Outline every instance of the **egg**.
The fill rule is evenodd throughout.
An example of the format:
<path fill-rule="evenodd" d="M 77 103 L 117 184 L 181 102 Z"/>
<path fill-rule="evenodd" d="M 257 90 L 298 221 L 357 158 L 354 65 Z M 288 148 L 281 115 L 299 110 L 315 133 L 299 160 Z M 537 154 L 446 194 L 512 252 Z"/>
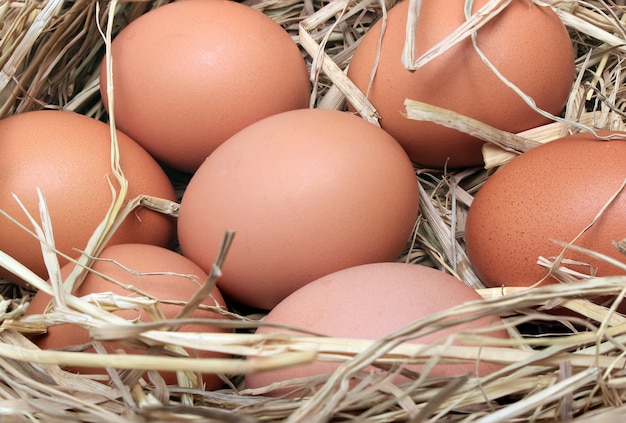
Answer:
<path fill-rule="evenodd" d="M 418 320 L 469 301 L 481 301 L 482 297 L 473 289 L 452 276 L 436 269 L 420 265 L 395 262 L 391 263 L 372 263 L 341 270 L 322 277 L 292 293 L 267 314 L 262 322 L 275 325 L 280 324 L 338 338 L 377 340 Z M 318 361 L 314 363 L 290 368 L 246 375 L 246 388 L 255 389 L 277 382 L 329 373 L 337 370 L 338 363 Z M 501 324 L 498 317 L 485 317 L 418 337 L 408 342 L 427 344 L 446 341 L 446 337 L 454 333 L 482 330 L 493 326 L 494 330 L 482 334 L 498 338 L 507 338 L 506 332 L 494 326 Z M 483 361 L 460 364 L 436 364 L 428 375 L 449 377 L 468 373 L 472 376 L 490 374 L 500 366 Z M 304 335 L 295 331 L 265 325 L 258 328 L 256 334 L 290 333 Z M 410 365 L 408 369 L 419 372 L 423 370 L 423 365 Z M 276 395 L 284 394 L 286 390 L 282 389 L 269 394 Z M 406 377 L 399 377 L 395 382 L 406 382 Z"/>
<path fill-rule="evenodd" d="M 481 150 L 483 142 L 471 136 L 430 122 L 411 120 L 405 117 L 404 99 L 416 100 L 454 111 L 506 131 L 518 132 L 547 123 L 548 119 L 533 110 L 485 64 L 472 45 L 471 39 L 467 38 L 415 71 L 406 70 L 401 60 L 406 37 L 408 1 L 404 0 L 389 11 L 379 53 L 378 49 L 383 20 L 379 20 L 365 35 L 356 49 L 349 66 L 348 76 L 368 98 L 379 113 L 381 126 L 402 144 L 413 161 L 421 166 L 436 167 L 461 167 L 481 165 L 483 161 Z M 538 107 L 554 115 L 561 112 L 569 95 L 574 78 L 574 56 L 572 44 L 567 30 L 553 10 L 527 0 L 513 0 L 501 13 L 477 31 L 477 44 L 483 53 L 501 74 L 534 100 Z M 416 59 L 451 33 L 466 20 L 464 13 L 465 0 L 422 1 L 415 39 L 415 55 Z M 473 13 L 486 4 L 487 0 L 473 1 Z M 377 66 L 370 86 L 371 77 L 375 62 Z"/>
<path fill-rule="evenodd" d="M 570 242 L 593 221 L 602 208 L 617 191 L 626 177 L 626 144 L 623 140 L 603 141 L 586 132 L 552 141 L 519 155 L 488 178 L 475 197 L 468 212 L 465 230 L 465 240 L 468 257 L 481 280 L 488 286 L 530 286 L 542 280 L 549 272 L 537 263 L 539 257 L 553 258 L 559 255 L 563 248 L 552 241 Z M 593 225 L 574 244 L 609 256 L 623 263 L 626 259 L 612 244 L 626 238 L 626 194 L 621 192 Z M 602 276 L 624 274 L 622 269 L 579 252 L 567 249 L 563 259 L 585 263 L 580 265 L 563 262 L 568 268 L 587 274 L 593 273 Z M 550 277 L 545 283 L 556 282 Z"/>
<path fill-rule="evenodd" d="M 178 253 L 162 247 L 144 244 L 120 244 L 106 247 L 92 266 L 93 270 L 131 287 L 128 291 L 122 286 L 107 280 L 94 273 L 90 273 L 74 294 L 80 297 L 91 294 L 110 292 L 129 297 L 138 297 L 147 296 L 161 300 L 160 307 L 166 319 L 174 319 L 208 276 L 195 264 Z M 76 325 L 63 325 L 50 326 L 46 334 L 37 336 L 33 340 L 41 349 L 58 349 L 85 344 L 91 341 L 88 330 Z M 218 310 L 226 310 L 226 304 L 218 289 L 214 288 L 202 304 L 210 308 L 197 308 L 190 317 L 210 319 L 226 319 Z M 42 291 L 38 291 L 32 300 L 26 314 L 31 315 L 43 313 L 51 300 L 50 296 Z M 150 322 L 154 321 L 143 308 L 113 311 L 116 315 L 132 321 Z M 120 342 L 102 342 L 108 353 L 114 353 L 120 349 L 132 354 L 147 354 L 147 349 L 133 348 Z M 180 332 L 227 332 L 227 329 L 197 323 L 181 325 Z M 86 374 L 105 374 L 105 369 L 68 366 L 65 370 Z M 208 389 L 214 389 L 223 384 L 218 376 L 205 373 L 203 381 Z M 188 350 L 189 356 L 206 358 L 226 356 L 218 353 Z M 166 384 L 176 384 L 176 374 L 172 372 L 162 372 Z M 73 268 L 74 264 L 68 264 L 61 270 L 65 278 Z M 85 353 L 93 353 L 94 349 L 88 348 Z"/>
<path fill-rule="evenodd" d="M 225 231 L 234 229 L 235 233 L 218 285 L 225 296 L 239 303 L 268 310 L 300 286 L 333 271 L 363 263 L 395 260 L 402 251 L 411 235 L 418 211 L 418 188 L 416 176 L 410 160 L 397 142 L 383 130 L 354 115 L 336 110 L 302 109 L 274 115 L 249 126 L 226 141 L 208 157 L 191 179 L 181 201 L 178 225 L 178 236 L 182 252 L 207 271 L 211 268 Z"/>
<path fill-rule="evenodd" d="M 288 110 L 308 107 L 311 88 L 303 55 L 288 33 L 268 16 L 244 4 L 227 0 L 173 2 L 149 11 L 125 27 L 113 40 L 111 50 L 113 63 L 114 111 L 118 128 L 137 141 L 162 163 L 179 170 L 192 173 L 216 147 L 239 130 L 267 116 Z M 104 104 L 108 108 L 106 59 L 102 62 L 100 83 Z"/>
<path fill-rule="evenodd" d="M 77 249 L 84 249 L 89 239 L 104 218 L 112 201 L 111 183 L 119 191 L 111 169 L 111 146 L 109 126 L 101 121 L 72 112 L 47 110 L 22 113 L 0 120 L 0 208 L 28 228 L 33 228 L 13 196 L 14 193 L 34 217 L 39 222 L 37 187 L 41 190 L 49 209 L 56 247 L 63 253 L 75 258 L 79 256 Z M 120 164 L 129 184 L 127 199 L 130 200 L 141 194 L 177 201 L 172 185 L 164 171 L 146 151 L 129 137 L 118 131 L 117 135 L 121 157 Z M 169 216 L 144 208 L 139 208 L 126 219 L 114 235 L 110 244 L 136 242 L 167 246 L 172 243 L 175 235 L 175 220 Z M 48 278 L 39 242 L 5 216 L 0 214 L 0 249 L 13 257 L 44 279 Z M 24 283 L 18 277 L 2 269 L 0 275 L 15 283 Z M 66 259 L 60 258 L 61 265 L 67 263 Z"/>

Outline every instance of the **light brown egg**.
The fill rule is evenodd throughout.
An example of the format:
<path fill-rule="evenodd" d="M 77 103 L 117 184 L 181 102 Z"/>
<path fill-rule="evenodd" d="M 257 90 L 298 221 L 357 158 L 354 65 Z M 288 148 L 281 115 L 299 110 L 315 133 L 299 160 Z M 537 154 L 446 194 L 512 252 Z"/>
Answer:
<path fill-rule="evenodd" d="M 160 306 L 166 319 L 173 319 L 206 279 L 207 275 L 195 264 L 176 252 L 160 247 L 144 244 L 118 244 L 104 249 L 100 256 L 104 260 L 95 262 L 92 269 L 131 287 L 138 292 L 129 291 L 91 272 L 75 293 L 79 297 L 95 293 L 110 292 L 129 297 L 140 297 L 146 295 L 161 300 Z M 85 344 L 91 341 L 88 330 L 75 325 L 59 325 L 50 327 L 47 334 L 35 337 L 33 341 L 43 349 L 56 349 Z M 202 304 L 214 309 L 197 309 L 190 317 L 210 319 L 224 319 L 223 315 L 219 313 L 218 308 L 226 310 L 225 302 L 218 289 L 214 288 L 210 295 Z M 41 314 L 51 300 L 50 296 L 40 291 L 34 297 L 27 311 L 27 315 Z M 120 310 L 113 312 L 126 319 L 147 322 L 153 321 L 144 309 L 138 310 Z M 147 354 L 146 349 L 134 348 L 119 342 L 103 342 L 108 353 L 114 353 L 120 349 L 132 354 Z M 179 330 L 185 332 L 226 332 L 226 329 L 200 324 L 185 324 Z M 214 374 L 204 374 L 203 379 L 207 389 L 215 389 L 222 384 L 221 380 Z M 90 368 L 67 366 L 68 371 L 85 374 L 104 374 L 105 370 L 101 368 Z M 187 350 L 191 357 L 197 356 L 205 358 L 225 356 L 221 354 L 201 351 Z M 177 384 L 175 372 L 163 372 L 162 374 L 167 384 Z M 74 266 L 68 263 L 62 270 L 62 275 L 67 276 Z M 147 272 L 152 274 L 141 274 L 131 273 L 127 269 L 136 272 Z M 155 272 L 172 272 L 169 274 L 154 274 Z M 93 353 L 94 349 L 88 349 L 85 353 Z"/>
<path fill-rule="evenodd" d="M 192 178 L 181 201 L 178 233 L 182 252 L 208 272 L 215 258 L 224 232 L 232 229 L 236 233 L 218 285 L 225 296 L 243 304 L 268 309 L 299 287 L 330 272 L 363 263 L 396 260 L 409 239 L 418 213 L 418 185 L 410 160 L 397 142 L 383 130 L 352 114 L 334 110 L 304 109 L 281 113 L 253 124 L 226 141 L 205 161 Z"/>
<path fill-rule="evenodd" d="M 401 61 L 403 47 L 405 43 L 408 0 L 399 3 L 389 12 L 376 72 L 368 97 L 381 116 L 380 124 L 402 144 L 413 161 L 423 166 L 438 167 L 462 167 L 482 164 L 481 149 L 483 142 L 463 133 L 428 122 L 413 121 L 405 118 L 405 98 L 417 100 L 455 111 L 506 131 L 517 132 L 547 123 L 547 119 L 534 111 L 528 106 L 488 68 L 473 47 L 470 39 L 466 39 L 445 53 L 413 72 L 406 70 Z M 570 92 L 574 77 L 574 57 L 572 45 L 568 32 L 555 13 L 549 7 L 542 7 L 527 0 L 514 0 L 502 13 L 477 31 L 477 44 L 500 73 L 533 99 L 539 107 L 553 114 L 560 113 Z M 464 10 L 465 0 L 422 1 L 415 41 L 416 59 L 443 39 L 465 21 Z M 367 91 L 377 51 L 382 23 L 382 19 L 368 31 L 357 48 L 350 65 L 348 75 L 363 92 Z M 485 4 L 486 0 L 474 1 L 474 11 Z"/>
<path fill-rule="evenodd" d="M 80 256 L 76 249 L 84 249 L 89 239 L 104 217 L 112 201 L 109 179 L 119 192 L 111 168 L 111 151 L 110 130 L 108 125 L 92 118 L 70 112 L 46 110 L 24 113 L 0 120 L 0 208 L 29 228 L 33 228 L 11 194 L 16 194 L 28 210 L 39 222 L 37 188 L 41 189 L 49 208 L 56 246 L 60 251 L 73 257 Z M 129 183 L 127 201 L 144 194 L 175 201 L 175 192 L 166 174 L 154 159 L 141 147 L 127 136 L 117 131 L 121 160 L 121 167 Z M 169 216 L 141 207 L 130 215 L 118 230 L 110 243 L 136 242 L 167 246 L 172 243 L 175 233 L 175 221 Z M 0 216 L 0 249 L 12 256 L 44 279 L 48 277 L 41 253 L 40 243 L 4 216 Z M 21 283 L 16 277 L 0 269 L 0 275 L 14 282 Z M 66 259 L 61 259 L 61 264 L 67 263 Z"/>
<path fill-rule="evenodd" d="M 216 147 L 239 130 L 258 120 L 276 113 L 309 106 L 310 84 L 304 59 L 296 44 L 282 27 L 266 15 L 244 4 L 226 0 L 173 2 L 146 13 L 124 28 L 112 43 L 115 115 L 119 129 L 131 136 L 160 161 L 178 170 L 193 172 Z M 106 69 L 104 61 L 101 70 L 101 90 L 104 103 L 108 105 L 106 93 Z"/>
<path fill-rule="evenodd" d="M 465 231 L 467 253 L 479 277 L 487 286 L 531 286 L 548 274 L 546 269 L 537 264 L 538 257 L 555 258 L 563 248 L 550 240 L 570 242 L 589 224 L 617 190 L 626 177 L 626 144 L 623 140 L 607 141 L 596 140 L 591 134 L 579 134 L 550 142 L 520 155 L 491 175 L 476 195 L 468 214 Z M 575 244 L 607 255 L 624 263 L 626 259 L 612 244 L 626 238 L 626 194 L 622 192 L 604 212 L 601 217 Z M 565 264 L 570 268 L 587 274 L 591 271 L 601 276 L 623 274 L 623 270 L 579 252 L 568 250 L 564 256 L 566 260 L 580 261 L 589 265 Z M 545 283 L 552 283 L 555 279 L 549 278 Z"/>
<path fill-rule="evenodd" d="M 324 335 L 341 338 L 377 340 L 420 319 L 469 301 L 479 301 L 483 298 L 470 287 L 450 275 L 435 269 L 419 265 L 395 262 L 366 264 L 338 271 L 323 277 L 301 288 L 279 303 L 264 319 L 265 323 L 286 325 Z M 254 389 L 276 382 L 333 372 L 340 364 L 320 361 L 313 364 L 275 371 L 246 375 L 246 387 Z M 448 335 L 460 332 L 471 332 L 500 324 L 498 318 L 487 317 L 422 336 L 409 341 L 426 344 L 445 340 Z M 488 374 L 499 368 L 497 364 L 472 362 L 463 364 L 438 364 L 430 371 L 430 376 L 452 376 L 467 373 L 471 376 Z M 281 333 L 298 333 L 293 331 L 267 326 L 260 326 L 256 333 L 260 334 Z M 506 332 L 501 329 L 482 334 L 502 338 L 507 337 Z M 410 365 L 409 369 L 418 372 L 424 370 L 422 365 Z M 279 390 L 269 395 L 285 394 L 285 390 Z M 407 381 L 405 377 L 399 377 L 396 382 Z"/>

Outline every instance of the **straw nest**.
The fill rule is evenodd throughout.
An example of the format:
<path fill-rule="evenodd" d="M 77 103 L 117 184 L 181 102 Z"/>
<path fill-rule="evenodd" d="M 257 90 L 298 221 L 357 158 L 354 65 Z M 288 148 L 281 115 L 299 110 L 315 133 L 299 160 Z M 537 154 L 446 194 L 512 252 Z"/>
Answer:
<path fill-rule="evenodd" d="M 558 122 L 520 134 L 506 134 L 459 116 L 453 117 L 460 130 L 474 130 L 490 142 L 485 149 L 486 167 L 452 172 L 416 169 L 421 185 L 421 214 L 413 237 L 401 259 L 446 270 L 479 291 L 488 301 L 466 304 L 419 321 L 380 340 L 370 342 L 317 337 L 259 338 L 251 334 L 258 317 L 233 313 L 228 325 L 240 330 L 231 335 L 189 334 L 157 330 L 175 322 L 160 322 L 154 325 L 129 325 L 103 309 L 65 293 L 56 286 L 29 275 L 29 271 L 1 253 L 0 263 L 28 277 L 33 286 L 55 295 L 58 310 L 42 318 L 21 319 L 31 293 L 7 284 L 2 285 L 0 347 L 0 413 L 3 421 L 121 421 L 195 421 L 401 421 L 622 421 L 626 396 L 626 319 L 612 308 L 595 305 L 586 298 L 610 294 L 621 300 L 626 280 L 622 277 L 576 278 L 565 268 L 552 269 L 564 284 L 529 289 L 483 289 L 463 251 L 462 222 L 473 195 L 494 168 L 535 145 L 587 126 L 624 130 L 623 60 L 626 35 L 624 2 L 607 0 L 571 1 L 548 0 L 568 28 L 577 51 L 577 76 L 567 108 Z M 106 118 L 98 92 L 98 66 L 105 53 L 106 40 L 136 17 L 168 1 L 114 3 L 85 0 L 1 0 L 0 5 L 0 117 L 44 107 L 73 110 L 97 118 Z M 365 98 L 351 87 L 343 72 L 359 39 L 394 1 L 348 0 L 316 2 L 296 0 L 263 0 L 251 4 L 285 26 L 302 48 L 315 82 L 314 107 L 341 108 L 347 95 L 357 103 L 366 119 L 375 120 L 375 113 Z M 130 339 L 149 345 L 186 345 L 231 353 L 237 358 L 220 360 L 123 356 L 38 350 L 23 334 L 64 321 L 89 327 L 94 340 Z M 241 387 L 241 374 L 308 361 L 341 359 L 345 362 L 315 393 L 308 390 L 313 381 L 294 381 L 290 386 L 303 389 L 298 399 L 270 399 Z M 406 344 L 402 341 L 439 328 L 443 318 L 461 315 L 473 317 L 499 314 L 512 337 L 483 348 Z M 473 360 L 477 358 L 503 364 L 501 371 L 479 379 L 418 377 L 403 386 L 392 386 L 383 376 L 360 371 L 370 364 L 403 366 L 410 363 Z M 122 188 L 103 230 L 95 234 L 87 250 L 96 254 L 106 242 L 109 231 L 138 203 L 175 215 L 176 204 L 156 204 L 148 198 L 140 198 L 125 207 Z M 60 370 L 68 363 L 123 369 L 112 373 L 109 385 Z M 446 112 L 408 101 L 408 117 L 446 123 Z M 202 371 L 223 374 L 226 389 L 207 393 L 198 385 L 193 373 Z M 149 368 L 182 370 L 179 387 L 167 387 L 156 377 L 139 377 Z M 215 272 L 188 305 L 191 310 L 216 281 L 230 241 L 226 233 L 223 254 L 216 258 Z M 543 311 L 556 305 L 585 315 L 587 320 Z M 264 358 L 244 360 L 257 352 L 263 342 Z M 369 384 L 350 385 L 345 382 L 352 378 L 368 380 Z M 82 276 L 79 271 L 64 283 L 70 284 Z M 47 237 L 46 222 L 41 223 L 41 238 Z M 541 263 L 549 269 L 553 263 L 544 258 Z M 477 340 L 466 335 L 466 343 Z"/>

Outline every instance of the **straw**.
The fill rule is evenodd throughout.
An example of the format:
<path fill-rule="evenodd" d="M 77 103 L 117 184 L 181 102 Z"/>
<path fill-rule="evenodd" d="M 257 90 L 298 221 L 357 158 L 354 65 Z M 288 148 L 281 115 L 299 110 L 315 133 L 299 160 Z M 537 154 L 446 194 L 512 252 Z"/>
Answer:
<path fill-rule="evenodd" d="M 620 421 L 626 386 L 626 318 L 619 312 L 626 285 L 624 276 L 595 277 L 571 271 L 567 260 L 537 259 L 561 283 L 530 288 L 484 288 L 464 251 L 464 221 L 474 196 L 493 171 L 519 154 L 567 134 L 600 129 L 625 129 L 626 92 L 623 88 L 626 16 L 623 3 L 598 0 L 541 2 L 551 6 L 568 29 L 576 52 L 576 76 L 565 110 L 550 123 L 515 135 L 456 114 L 408 99 L 405 104 L 407 118 L 431 121 L 469 133 L 485 141 L 485 166 L 459 170 L 416 168 L 422 213 L 399 260 L 439 268 L 476 289 L 485 300 L 466 303 L 423 318 L 377 340 L 333 338 L 284 325 L 275 330 L 291 329 L 294 333 L 255 335 L 264 313 L 253 310 L 220 311 L 227 319 L 192 319 L 188 317 L 218 282 L 233 234 L 227 233 L 210 275 L 185 303 L 177 318 L 143 323 L 124 320 L 113 312 L 124 309 L 145 309 L 158 318 L 160 300 L 148 296 L 101 293 L 81 298 L 72 295 L 122 220 L 140 206 L 177 217 L 179 203 L 151 197 L 127 198 L 115 138 L 115 124 L 106 113 L 99 95 L 98 74 L 101 61 L 106 60 L 111 79 L 110 42 L 121 29 L 139 16 L 170 1 L 107 2 L 14 0 L 0 3 L 0 117 L 40 108 L 62 108 L 109 122 L 111 130 L 111 208 L 87 246 L 69 278 L 61 279 L 45 198 L 40 195 L 37 215 L 26 214 L 29 225 L 22 228 L 39 240 L 51 278 L 45 281 L 0 250 L 0 264 L 54 298 L 46 314 L 23 316 L 32 292 L 2 284 L 0 347 L 0 411 L 12 421 L 231 421 L 235 422 L 420 421 L 578 421 Z M 347 101 L 368 121 L 378 126 L 379 115 L 372 103 L 346 76 L 351 56 L 368 29 L 394 6 L 396 1 L 334 0 L 318 4 L 305 0 L 272 0 L 247 2 L 282 25 L 300 47 L 307 62 L 313 87 L 310 106 L 344 110 Z M 475 38 L 474 31 L 496 16 L 508 2 L 492 0 L 455 32 L 421 57 L 412 57 L 411 37 L 420 21 L 417 13 L 408 19 L 405 65 L 409 68 L 422 66 L 462 40 Z M 89 330 L 95 353 L 66 349 L 42 351 L 27 338 L 61 323 Z M 334 362 L 339 368 L 331 374 L 285 381 L 248 391 L 242 375 L 315 362 Z M 486 316 L 498 316 L 510 339 L 495 339 L 482 332 L 458 333 L 434 343 L 422 343 L 419 338 Z M 439 363 L 500 363 L 500 370 L 485 376 L 434 377 L 428 372 Z M 168 353 L 163 355 L 107 353 L 101 345 L 110 341 Z M 224 375 L 224 389 L 206 392 L 195 376 L 196 371 Z M 178 332 L 178 326 L 188 323 L 225 327 L 233 333 Z M 557 244 L 622 267 L 625 263 L 561 240 Z M 106 375 L 73 374 L 62 369 L 67 365 L 107 368 Z M 187 371 L 176 386 L 166 386 L 158 372 L 168 370 Z M 189 357 L 188 349 L 228 354 L 228 359 L 202 359 Z M 270 397 L 277 389 L 292 389 L 294 397 Z M 407 383 L 392 384 L 394 376 L 401 373 L 409 378 Z M 593 302 L 599 297 L 612 298 L 606 305 Z M 109 105 L 115 107 L 110 78 Z M 615 248 L 625 249 L 618 233 Z M 406 0 L 419 11 L 419 0 Z M 530 325 L 537 333 L 522 330 Z"/>

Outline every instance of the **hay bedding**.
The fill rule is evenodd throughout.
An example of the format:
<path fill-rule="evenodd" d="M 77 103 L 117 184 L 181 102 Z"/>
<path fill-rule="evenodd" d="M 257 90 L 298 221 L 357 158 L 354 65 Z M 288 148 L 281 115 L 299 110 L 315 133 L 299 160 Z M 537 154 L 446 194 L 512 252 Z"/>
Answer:
<path fill-rule="evenodd" d="M 599 306 L 585 300 L 599 294 L 623 295 L 624 277 L 584 278 L 562 267 L 554 271 L 564 283 L 530 290 L 508 289 L 484 289 L 463 253 L 462 219 L 489 170 L 479 168 L 450 172 L 416 169 L 421 185 L 422 214 L 402 259 L 444 269 L 479 290 L 488 301 L 484 304 L 469 303 L 420 321 L 379 341 L 367 342 L 314 337 L 256 338 L 249 331 L 258 325 L 257 316 L 238 311 L 228 323 L 239 331 L 231 335 L 192 335 L 154 330 L 160 325 L 124 326 L 109 313 L 69 295 L 61 299 L 69 306 L 41 319 L 20 320 L 31 294 L 8 283 L 1 286 L 0 379 L 0 420 L 10 422 L 47 421 L 193 422 L 314 421 L 518 421 L 622 421 L 626 396 L 626 318 L 614 312 L 615 305 Z M 106 47 L 99 28 L 113 35 L 134 18 L 168 1 L 145 1 L 122 3 L 109 10 L 107 2 L 48 0 L 1 0 L 0 9 L 0 117 L 44 107 L 59 107 L 106 120 L 97 86 L 97 69 Z M 490 143 L 485 152 L 487 169 L 495 168 L 519 152 L 584 125 L 624 130 L 625 93 L 622 87 L 626 12 L 623 1 L 595 0 L 591 1 L 550 1 L 568 28 L 577 51 L 577 79 L 562 121 L 515 136 L 454 116 L 461 130 L 478 129 Z M 364 115 L 374 120 L 373 108 L 346 83 L 343 73 L 355 46 L 370 25 L 383 15 L 383 3 L 370 0 L 319 2 L 292 0 L 269 0 L 250 3 L 288 29 L 301 46 L 316 82 L 313 103 L 316 107 L 342 108 L 345 94 L 359 102 Z M 254 354 L 262 343 L 269 356 L 261 360 L 195 360 L 183 358 L 125 357 L 39 350 L 22 335 L 64 321 L 91 327 L 94 340 L 121 338 L 159 345 L 198 346 L 229 352 L 240 358 Z M 297 399 L 269 399 L 241 387 L 241 374 L 303 361 L 347 358 L 347 362 L 315 392 L 309 390 L 314 380 L 286 382 L 302 393 Z M 463 314 L 475 317 L 487 314 L 499 314 L 513 337 L 487 348 L 405 345 L 402 341 L 441 326 L 441 318 Z M 395 387 L 380 375 L 360 371 L 370 363 L 400 371 L 406 363 L 469 360 L 478 358 L 503 363 L 503 370 L 481 379 L 421 377 L 415 374 L 413 382 Z M 81 362 L 92 365 L 118 365 L 125 369 L 111 373 L 111 384 L 62 371 L 58 364 Z M 193 371 L 223 372 L 226 389 L 208 393 L 196 382 Z M 407 110 L 412 118 L 446 122 L 446 112 L 408 101 Z M 140 370 L 149 368 L 189 370 L 181 376 L 179 387 L 166 387 L 155 372 Z M 588 320 L 545 313 L 536 307 L 558 305 L 586 315 Z M 176 204 L 155 205 L 156 209 L 175 214 Z M 185 179 L 172 174 L 173 181 L 183 190 Z M 363 383 L 349 388 L 349 378 L 363 379 Z M 219 274 L 220 257 L 207 289 Z M 117 305 L 130 303 L 116 297 Z M 554 263 L 542 258 L 546 268 Z M 39 289 L 51 289 L 35 281 Z"/>

